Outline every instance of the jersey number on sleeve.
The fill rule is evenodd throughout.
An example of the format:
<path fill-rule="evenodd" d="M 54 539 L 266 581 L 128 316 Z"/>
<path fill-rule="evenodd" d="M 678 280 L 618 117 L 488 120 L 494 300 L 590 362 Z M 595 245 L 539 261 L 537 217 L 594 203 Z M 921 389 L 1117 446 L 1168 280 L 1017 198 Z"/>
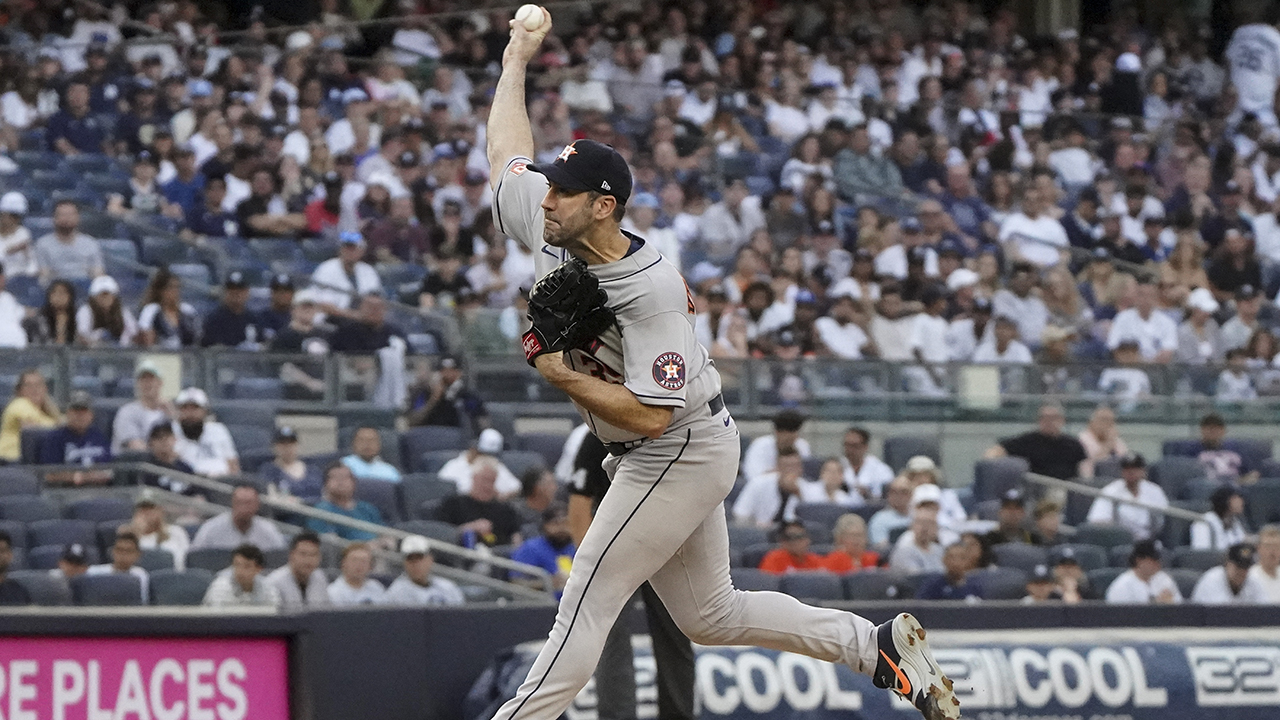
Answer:
<path fill-rule="evenodd" d="M 581 350 L 573 349 L 571 353 L 574 364 L 583 373 L 612 384 L 623 384 L 625 379 L 622 375 L 594 357 Z"/>

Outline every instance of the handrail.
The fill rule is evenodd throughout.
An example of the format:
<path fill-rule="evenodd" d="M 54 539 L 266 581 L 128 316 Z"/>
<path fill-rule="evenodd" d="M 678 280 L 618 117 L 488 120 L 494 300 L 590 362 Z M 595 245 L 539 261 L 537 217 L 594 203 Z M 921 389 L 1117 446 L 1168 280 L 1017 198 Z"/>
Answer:
<path fill-rule="evenodd" d="M 1027 471 L 1025 478 L 1034 483 L 1056 489 L 1079 493 L 1097 498 L 1104 498 L 1113 502 L 1137 507 L 1152 512 L 1195 522 L 1203 521 L 1203 515 L 1186 509 L 1172 506 L 1161 507 L 1126 497 L 1113 497 L 1104 494 L 1103 490 L 1083 483 L 1055 478 Z"/>
<path fill-rule="evenodd" d="M 542 601 L 552 589 L 551 575 L 543 568 L 480 552 L 433 538 L 426 538 L 430 549 L 473 562 L 482 563 L 536 578 L 547 588 L 546 592 L 540 592 L 513 584 L 501 584 L 504 591 Z M 26 466 L 38 473 L 87 471 L 86 469 L 109 469 L 114 472 L 142 472 L 167 476 L 188 484 L 221 494 L 230 495 L 234 489 L 234 484 L 163 467 L 147 462 L 123 462 L 91 466 L 77 465 L 32 465 Z M 372 523 L 275 497 L 263 493 L 259 499 L 263 505 L 279 511 L 316 519 L 373 534 L 402 540 L 414 534 L 392 527 Z M 218 513 L 227 510 L 225 506 L 203 501 L 190 501 L 186 503 L 209 511 L 216 506 Z M 490 584 L 484 581 L 501 582 L 476 573 L 468 573 L 476 584 Z M 125 486 L 123 489 L 157 490 L 148 486 Z M 290 527 L 284 523 L 268 518 L 272 522 Z M 244 480 L 253 481 L 252 477 L 245 476 Z"/>

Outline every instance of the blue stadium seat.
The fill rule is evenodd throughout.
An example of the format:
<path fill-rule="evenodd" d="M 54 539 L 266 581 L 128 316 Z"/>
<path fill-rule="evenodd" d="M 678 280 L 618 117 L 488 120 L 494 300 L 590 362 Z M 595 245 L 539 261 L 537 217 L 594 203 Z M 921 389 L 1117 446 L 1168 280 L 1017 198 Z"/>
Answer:
<path fill-rule="evenodd" d="M 155 236 L 145 236 L 142 240 L 140 257 L 142 262 L 147 265 L 166 266 L 188 262 L 194 259 L 191 247 L 178 240 Z"/>
<path fill-rule="evenodd" d="M 132 240 L 125 238 L 105 238 L 98 241 L 105 259 L 115 259 L 121 261 L 127 265 L 131 265 L 138 262 L 138 248 Z"/>
<path fill-rule="evenodd" d="M 1180 593 L 1184 599 L 1190 599 L 1193 593 L 1194 588 L 1202 574 L 1202 570 L 1187 568 L 1174 568 L 1167 571 L 1177 585 Z"/>
<path fill-rule="evenodd" d="M 1105 597 L 1106 592 L 1110 585 L 1117 577 L 1125 572 L 1127 568 L 1117 567 L 1109 567 L 1092 570 L 1087 572 L 1090 586 L 1096 591 L 1099 596 Z"/>
<path fill-rule="evenodd" d="M 361 479 L 356 484 L 356 499 L 372 503 L 381 513 L 385 523 L 394 524 L 404 517 L 401 507 L 398 483 L 367 479 Z"/>
<path fill-rule="evenodd" d="M 839 576 L 825 571 L 792 572 L 782 576 L 779 586 L 780 591 L 796 598 L 818 600 L 844 600 L 844 593 L 843 584 Z"/>
<path fill-rule="evenodd" d="M 843 579 L 845 593 L 845 597 L 850 600 L 891 600 L 899 597 L 898 576 L 887 571 L 876 569 L 868 569 L 845 575 Z"/>
<path fill-rule="evenodd" d="M 743 565 L 746 567 L 755 568 L 759 567 L 765 555 L 777 546 L 772 543 L 766 542 L 751 545 L 743 548 Z"/>
<path fill-rule="evenodd" d="M 1048 565 L 1048 554 L 1044 548 L 1020 543 L 1003 543 L 992 547 L 995 556 L 997 565 L 1019 569 L 1029 573 L 1033 572 L 1038 565 Z"/>
<path fill-rule="evenodd" d="M 515 445 L 518 449 L 540 453 L 546 461 L 547 467 L 554 468 L 560 459 L 568 435 L 552 433 L 522 433 L 517 436 Z"/>
<path fill-rule="evenodd" d="M 18 301 L 26 307 L 37 308 L 43 306 L 45 291 L 40 285 L 37 278 L 33 276 L 12 276 L 7 280 L 6 290 L 15 296 Z"/>
<path fill-rule="evenodd" d="M 1225 553 L 1217 550 L 1198 550 L 1187 547 L 1178 547 L 1173 552 L 1173 567 L 1203 571 L 1223 564 Z"/>
<path fill-rule="evenodd" d="M 187 291 L 197 291 L 212 285 L 212 274 L 208 266 L 201 263 L 191 263 L 182 262 L 169 265 L 169 271 L 181 279 Z"/>
<path fill-rule="evenodd" d="M 65 516 L 71 519 L 92 521 L 96 523 L 107 521 L 128 521 L 133 515 L 133 503 L 123 498 L 111 497 L 97 497 L 75 501 L 64 508 Z"/>
<path fill-rule="evenodd" d="M 440 344 L 435 335 L 431 333 L 409 333 L 406 338 L 411 353 L 417 355 L 438 355 L 441 350 Z"/>
<path fill-rule="evenodd" d="M 189 551 L 186 558 L 186 567 L 188 571 L 195 569 L 203 569 L 215 574 L 231 565 L 232 549 L 214 548 L 202 548 Z"/>
<path fill-rule="evenodd" d="M 215 402 L 212 406 L 212 411 L 216 416 L 218 421 L 226 425 L 256 425 L 275 428 L 275 418 L 279 410 L 277 405 L 264 399 L 250 398 L 245 402 Z"/>
<path fill-rule="evenodd" d="M 277 377 L 241 377 L 234 380 L 232 394 L 233 398 L 243 400 L 268 401 L 278 401 L 283 399 L 284 395 L 283 382 Z"/>
<path fill-rule="evenodd" d="M 143 549 L 137 564 L 150 573 L 162 570 L 172 570 L 175 565 L 174 555 L 170 552 L 166 550 L 156 549 Z"/>
<path fill-rule="evenodd" d="M 62 159 L 62 164 L 68 171 L 77 175 L 85 175 L 91 173 L 99 174 L 113 172 L 118 174 L 122 171 L 112 158 L 106 155 L 96 153 L 67 156 Z"/>
<path fill-rule="evenodd" d="M 1109 566 L 1109 559 L 1108 550 L 1098 546 L 1080 543 L 1072 543 L 1056 546 L 1051 553 L 1051 558 L 1055 558 L 1065 548 L 1071 548 L 1078 564 L 1085 572 Z"/>
<path fill-rule="evenodd" d="M 276 262 L 291 262 L 305 259 L 298 245 L 294 241 L 275 239 L 248 239 L 248 245 L 256 258 L 268 264 Z"/>
<path fill-rule="evenodd" d="M 828 528 L 829 533 L 839 518 L 846 514 L 853 513 L 852 509 L 845 506 L 833 503 L 805 503 L 796 507 L 795 512 L 798 519 L 806 523 L 816 523 Z"/>
<path fill-rule="evenodd" d="M 780 587 L 780 577 L 754 568 L 745 567 L 741 568 L 731 568 L 730 573 L 733 584 L 736 589 L 746 591 L 778 591 Z"/>
<path fill-rule="evenodd" d="M 81 575 L 70 582 L 73 599 L 76 605 L 87 606 L 133 606 L 142 605 L 141 584 L 140 579 L 132 575 L 120 574 L 111 574 L 107 575 Z"/>
<path fill-rule="evenodd" d="M 33 570 L 46 571 L 57 568 L 59 560 L 63 554 L 65 549 L 62 544 L 33 547 L 26 552 L 26 564 L 28 569 Z M 91 564 L 97 564 L 101 556 L 95 545 L 85 545 L 86 560 Z"/>
<path fill-rule="evenodd" d="M 402 461 L 400 466 L 412 472 L 427 472 L 422 465 L 423 454 L 430 451 L 448 450 L 459 451 L 465 449 L 468 443 L 462 428 L 447 426 L 420 426 L 409 428 L 399 435 L 400 453 Z M 389 449 L 384 447 L 384 452 Z"/>
<path fill-rule="evenodd" d="M 1007 490 L 1023 487 L 1025 475 L 1029 468 L 1025 459 L 1014 457 L 1004 457 L 991 459 L 983 459 L 976 462 L 974 468 L 973 492 L 975 500 L 980 501 L 1000 498 Z"/>
<path fill-rule="evenodd" d="M 1245 495 L 1247 511 L 1251 526 L 1257 528 L 1270 523 L 1280 521 L 1280 479 L 1268 478 L 1241 489 Z"/>
<path fill-rule="evenodd" d="M 1026 593 L 1025 589 L 1028 573 L 1018 568 L 1006 567 L 992 567 L 975 571 L 972 575 L 977 581 L 982 590 L 982 597 L 987 600 L 1016 600 L 1025 597 Z"/>
<path fill-rule="evenodd" d="M 905 436 L 886 436 L 883 445 L 883 455 L 882 460 L 896 472 L 901 472 L 910 458 L 919 455 L 930 457 L 936 464 L 941 464 L 940 444 L 936 436 Z"/>
<path fill-rule="evenodd" d="M 57 519 L 55 520 L 42 520 L 28 523 L 28 542 L 30 546 L 35 547 L 47 545 L 65 545 L 75 543 L 81 543 L 88 546 L 96 546 L 96 524 L 87 520 Z"/>
<path fill-rule="evenodd" d="M 22 429 L 20 438 L 21 456 L 23 464 L 38 464 L 39 448 L 45 436 L 49 434 L 53 429 L 47 428 L 28 427 Z"/>
<path fill-rule="evenodd" d="M 1133 541 L 1132 533 L 1126 528 L 1114 525 L 1106 524 L 1085 523 L 1077 527 L 1077 531 L 1073 539 L 1080 544 L 1090 544 L 1105 548 L 1112 548 L 1123 545 L 1131 545 Z"/>
<path fill-rule="evenodd" d="M 61 515 L 54 504 L 42 497 L 35 495 L 24 495 L 20 496 L 12 496 L 0 497 L 0 518 L 25 523 L 60 519 Z"/>
<path fill-rule="evenodd" d="M 270 448 L 274 434 L 274 428 L 257 425 L 226 425 L 238 451 L 246 451 Z"/>
<path fill-rule="evenodd" d="M 447 543 L 456 544 L 458 540 L 458 528 L 446 522 L 429 519 L 407 521 L 395 524 L 395 528 L 402 531 Z"/>
<path fill-rule="evenodd" d="M 215 575 L 207 569 L 189 568 L 182 572 L 170 569 L 160 569 L 150 573 L 150 600 L 153 605 L 186 606 L 197 606 L 202 604 L 203 598 Z"/>
<path fill-rule="evenodd" d="M 27 534 L 26 525 L 24 522 L 13 520 L 0 520 L 0 531 L 7 533 L 10 539 L 10 545 L 14 548 L 25 548 L 27 545 Z"/>
<path fill-rule="evenodd" d="M 750 546 L 769 542 L 769 534 L 767 530 L 752 526 L 735 525 L 731 524 L 728 528 L 728 534 L 731 547 L 744 549 Z"/>
<path fill-rule="evenodd" d="M 28 468 L 16 465 L 0 466 L 0 496 L 21 495 L 38 495 L 41 489 L 40 480 L 34 472 Z"/>
<path fill-rule="evenodd" d="M 540 454 L 535 452 L 522 450 L 506 450 L 501 453 L 500 457 L 501 461 L 517 478 L 521 478 L 528 469 L 535 467 L 548 468 L 544 457 Z"/>
<path fill-rule="evenodd" d="M 16 582 L 26 590 L 31 597 L 33 604 L 40 606 L 68 606 L 72 604 L 71 590 L 65 578 L 50 574 L 47 569 L 38 570 L 33 569 L 12 571 L 6 577 Z"/>
<path fill-rule="evenodd" d="M 1152 463 L 1148 469 L 1148 476 L 1151 481 L 1159 485 L 1170 499 L 1184 499 L 1184 490 L 1189 482 L 1206 477 L 1206 470 L 1198 461 L 1193 458 L 1177 456 L 1162 458 Z"/>

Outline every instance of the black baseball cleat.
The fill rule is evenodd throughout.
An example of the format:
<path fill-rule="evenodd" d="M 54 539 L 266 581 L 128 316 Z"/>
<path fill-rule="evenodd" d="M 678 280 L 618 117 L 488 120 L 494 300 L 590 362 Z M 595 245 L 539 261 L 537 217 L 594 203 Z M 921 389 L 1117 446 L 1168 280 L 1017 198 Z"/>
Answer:
<path fill-rule="evenodd" d="M 953 691 L 952 681 L 944 675 L 938 666 L 925 640 L 926 632 L 911 614 L 901 612 L 894 619 L 879 626 L 877 630 L 877 639 L 879 660 L 872 676 L 873 682 L 877 687 L 889 689 L 910 701 L 922 714 L 925 720 L 958 720 L 960 716 L 960 704 Z"/>

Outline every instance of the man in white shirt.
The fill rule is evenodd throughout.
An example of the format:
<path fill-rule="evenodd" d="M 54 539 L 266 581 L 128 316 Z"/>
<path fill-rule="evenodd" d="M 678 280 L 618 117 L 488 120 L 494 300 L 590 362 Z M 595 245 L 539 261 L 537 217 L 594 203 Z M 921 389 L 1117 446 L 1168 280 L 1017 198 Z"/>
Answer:
<path fill-rule="evenodd" d="M 0 348 L 9 348 L 22 349 L 27 346 L 28 339 L 22 323 L 26 316 L 26 310 L 14 296 L 5 289 L 7 278 L 2 264 L 0 264 Z"/>
<path fill-rule="evenodd" d="M 795 448 L 778 453 L 777 468 L 748 478 L 732 509 L 733 519 L 739 524 L 771 529 L 783 520 L 795 520 L 795 507 L 801 503 L 800 485 L 811 481 L 803 477 L 803 461 Z"/>
<path fill-rule="evenodd" d="M 1102 167 L 1102 163 L 1090 153 L 1086 146 L 1087 138 L 1080 124 L 1072 123 L 1066 130 L 1066 146 L 1049 154 L 1049 165 L 1067 186 L 1083 186 L 1093 182 L 1098 170 Z"/>
<path fill-rule="evenodd" d="M 509 499 L 519 494 L 522 486 L 520 480 L 496 457 L 503 451 L 504 439 L 498 429 L 486 428 L 479 435 L 473 447 L 463 452 L 443 465 L 437 473 L 438 480 L 455 482 L 459 495 L 470 494 L 475 461 L 482 456 L 488 456 L 492 461 L 497 471 L 496 491 L 501 499 Z"/>
<path fill-rule="evenodd" d="M 112 454 L 128 450 L 135 451 L 146 450 L 151 428 L 174 412 L 172 406 L 161 397 L 163 382 L 157 365 L 149 360 L 141 360 L 134 371 L 135 399 L 121 407 L 113 419 L 112 432 Z"/>
<path fill-rule="evenodd" d="M 913 493 L 910 482 L 902 475 L 891 481 L 885 488 L 884 493 L 886 506 L 874 514 L 867 523 L 868 541 L 873 549 L 883 553 L 889 549 L 889 536 L 896 529 L 909 526 L 911 522 L 910 510 Z"/>
<path fill-rule="evenodd" d="M 260 494 L 255 485 L 245 483 L 234 487 L 230 501 L 230 510 L 215 516 L 204 522 L 197 531 L 189 546 L 191 550 L 211 548 L 231 550 L 243 545 L 252 545 L 260 551 L 278 550 L 287 547 L 284 537 L 271 521 L 257 515 L 260 508 Z"/>
<path fill-rule="evenodd" d="M 86 575 L 131 574 L 139 579 L 141 591 L 141 602 L 144 606 L 149 603 L 149 573 L 137 564 L 141 556 L 141 551 L 137 535 L 131 531 L 118 532 L 111 550 L 112 563 L 94 565 L 87 568 Z"/>
<path fill-rule="evenodd" d="M 945 364 L 950 360 L 949 349 L 944 341 L 949 325 L 943 316 L 947 303 L 947 297 L 935 286 L 927 286 L 921 294 L 921 302 L 924 307 L 924 312 L 916 314 L 909 341 L 913 358 L 920 365 L 904 368 L 904 377 L 913 392 L 934 395 L 943 393 L 947 383 Z"/>
<path fill-rule="evenodd" d="M 1138 344 L 1144 362 L 1167 363 L 1171 361 L 1178 346 L 1177 327 L 1173 320 L 1164 313 L 1156 311 L 1158 292 L 1155 284 L 1149 279 L 1139 279 L 1135 292 L 1135 307 L 1121 311 L 1112 323 L 1107 339 L 1108 348 L 1113 351 L 1125 340 L 1135 340 Z"/>
<path fill-rule="evenodd" d="M 1130 454 L 1121 459 L 1121 478 L 1110 483 L 1103 488 L 1103 496 L 1095 499 L 1088 513 L 1086 521 L 1090 523 L 1113 524 L 1130 530 L 1136 540 L 1148 540 L 1163 526 L 1163 514 L 1157 511 L 1118 502 L 1108 498 L 1123 498 L 1166 509 L 1170 502 L 1161 487 L 1146 479 L 1146 467 L 1144 457 L 1139 454 Z"/>
<path fill-rule="evenodd" d="M 834 298 L 828 316 L 819 317 L 813 324 L 823 344 L 836 357 L 849 360 L 858 360 L 864 358 L 864 351 L 870 340 L 858 322 L 861 312 L 857 302 L 850 294 L 843 294 Z"/>
<path fill-rule="evenodd" d="M 995 319 L 990 337 L 977 346 L 969 359 L 974 364 L 1029 364 L 1033 362 L 1033 357 L 1029 349 L 1017 339 L 1018 330 L 1016 321 L 1006 316 L 1000 316 Z"/>
<path fill-rule="evenodd" d="M 241 471 L 238 454 L 229 431 L 222 423 L 208 420 L 208 398 L 205 392 L 199 388 L 189 387 L 180 392 L 174 402 L 178 412 L 177 418 L 173 423 L 174 434 L 177 440 L 175 449 L 178 457 L 192 467 L 195 473 L 211 477 L 238 475 Z"/>
<path fill-rule="evenodd" d="M 1106 590 L 1106 602 L 1110 604 L 1180 604 L 1183 600 L 1176 583 L 1170 575 L 1162 570 L 1161 545 L 1158 540 L 1145 540 L 1135 544 L 1130 556 L 1130 569 L 1118 576 Z"/>
<path fill-rule="evenodd" d="M 342 95 L 342 101 L 344 105 L 344 117 L 332 123 L 325 133 L 325 139 L 332 155 L 336 155 L 353 150 L 356 139 L 354 125 L 358 123 L 368 123 L 368 146 L 373 149 L 381 145 L 381 126 L 368 120 L 372 107 L 369 102 L 368 94 L 362 89 L 353 87 L 345 90 Z"/>
<path fill-rule="evenodd" d="M 318 535 L 309 531 L 298 534 L 291 540 L 287 564 L 267 574 L 266 581 L 279 591 L 282 606 L 326 606 L 330 604 L 328 589 L 328 581 L 324 571 L 320 570 L 321 558 L 321 542 Z"/>
<path fill-rule="evenodd" d="M 922 485 L 915 493 L 923 497 L 913 497 L 912 518 L 910 528 L 899 537 L 889 557 L 888 567 L 891 571 L 907 575 L 914 575 L 944 571 L 943 559 L 944 547 L 939 541 L 939 528 L 937 520 L 938 503 L 932 494 L 921 493 Z"/>
<path fill-rule="evenodd" d="M 1237 604 L 1264 604 L 1269 602 L 1263 584 L 1249 572 L 1256 562 L 1256 551 L 1253 545 L 1245 543 L 1237 543 L 1229 548 L 1223 564 L 1208 570 L 1199 578 L 1192 592 L 1191 601 L 1202 604 L 1216 605 Z"/>
<path fill-rule="evenodd" d="M 795 410 L 782 410 L 773 419 L 773 434 L 757 438 L 749 444 L 741 459 L 740 466 L 740 474 L 748 480 L 758 475 L 775 470 L 779 456 L 785 451 L 793 450 L 798 453 L 802 460 L 811 456 L 810 444 L 799 435 L 806 418 Z"/>
<path fill-rule="evenodd" d="M 340 235 L 339 257 L 326 260 L 317 267 L 311 278 L 311 289 L 317 303 L 325 313 L 346 315 L 354 303 L 353 297 L 382 292 L 381 280 L 374 268 L 363 260 L 367 247 L 362 234 L 354 232 L 345 232 Z"/>
<path fill-rule="evenodd" d="M 1263 588 L 1268 603 L 1280 603 L 1280 525 L 1270 523 L 1259 530 L 1256 556 L 1257 562 L 1249 571 L 1250 576 L 1258 581 Z"/>
<path fill-rule="evenodd" d="M 699 220 L 701 235 L 709 261 L 724 264 L 731 260 L 739 248 L 747 244 L 754 232 L 765 227 L 766 223 L 759 197 L 751 196 L 745 182 L 735 178 L 724 191 L 722 201 L 709 206 Z"/>
<path fill-rule="evenodd" d="M 1070 244 L 1064 228 L 1059 221 L 1045 212 L 1045 202 L 1040 191 L 1033 186 L 1024 191 L 1021 212 L 1010 214 L 1000 226 L 998 238 L 1012 257 L 1024 260 L 1040 267 L 1052 267 L 1062 260 L 1063 252 Z"/>
<path fill-rule="evenodd" d="M 1038 274 L 1034 266 L 1027 263 L 1014 263 L 1006 288 L 995 292 L 992 301 L 993 314 L 997 317 L 1004 316 L 1017 322 L 1020 340 L 1030 348 L 1038 348 L 1041 342 L 1044 328 L 1048 322 L 1049 313 L 1043 301 L 1032 292 L 1038 280 Z"/>
<path fill-rule="evenodd" d="M 894 480 L 893 470 L 884 462 L 869 452 L 870 433 L 862 427 L 851 427 L 846 430 L 843 440 L 843 455 L 839 458 L 844 475 L 846 485 L 851 489 L 855 489 L 866 499 L 880 498 L 883 494 L 884 487 Z"/>
<path fill-rule="evenodd" d="M 914 314 L 905 310 L 900 287 L 895 283 L 885 283 L 881 289 L 881 296 L 870 324 L 870 334 L 881 360 L 902 362 L 912 360 L 912 355 L 910 345 L 911 331 L 915 321 Z"/>
<path fill-rule="evenodd" d="M 404 571 L 389 587 L 383 598 L 383 603 L 389 605 L 408 605 L 427 606 L 460 605 L 466 601 L 458 585 L 447 579 L 430 575 L 435 561 L 430 551 L 430 543 L 425 537 L 411 536 L 404 539 L 401 544 L 401 552 L 404 557 Z"/>

